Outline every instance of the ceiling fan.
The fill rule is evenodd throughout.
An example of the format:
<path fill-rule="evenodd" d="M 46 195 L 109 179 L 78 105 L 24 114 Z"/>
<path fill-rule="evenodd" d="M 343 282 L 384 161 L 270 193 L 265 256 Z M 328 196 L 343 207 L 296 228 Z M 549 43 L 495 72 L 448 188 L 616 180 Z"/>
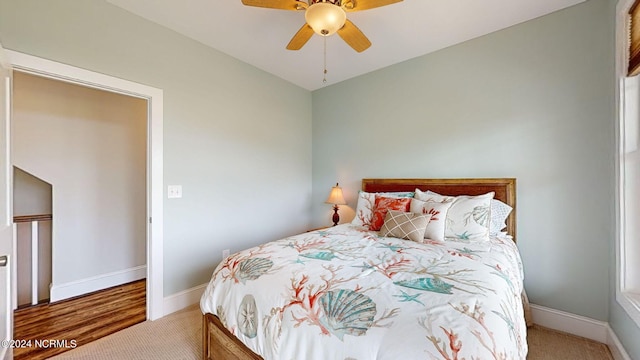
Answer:
<path fill-rule="evenodd" d="M 257 7 L 296 11 L 305 10 L 305 18 L 306 22 L 293 37 L 286 48 L 290 50 L 300 50 L 312 36 L 314 32 L 322 36 L 328 36 L 337 32 L 342 39 L 357 52 L 361 52 L 370 47 L 371 43 L 361 30 L 345 17 L 347 12 L 364 10 L 389 5 L 403 0 L 309 0 L 305 1 L 299 0 L 242 0 L 243 5 Z"/>

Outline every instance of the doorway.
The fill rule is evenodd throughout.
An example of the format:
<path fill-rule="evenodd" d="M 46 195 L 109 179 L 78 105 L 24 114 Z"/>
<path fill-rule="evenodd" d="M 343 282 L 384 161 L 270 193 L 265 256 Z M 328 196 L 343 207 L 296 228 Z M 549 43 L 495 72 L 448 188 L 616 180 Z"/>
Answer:
<path fill-rule="evenodd" d="M 38 304 L 43 298 L 54 302 L 138 280 L 146 277 L 146 141 L 147 100 L 86 87 L 30 74 L 13 71 L 12 160 L 14 167 L 14 217 L 38 217 L 49 216 L 53 221 L 32 221 L 31 226 L 17 226 L 17 285 L 18 307 Z M 40 239 L 29 241 L 34 232 Z"/>
<path fill-rule="evenodd" d="M 146 222 L 146 318 L 152 320 L 158 319 L 163 316 L 163 252 L 162 242 L 163 238 L 163 187 L 162 182 L 163 140 L 162 128 L 163 124 L 163 95 L 162 90 L 144 85 L 36 57 L 13 51 L 7 50 L 13 68 L 18 71 L 88 87 L 145 99 L 147 103 L 147 149 L 146 174 L 147 196 L 146 211 L 147 217 Z M 15 292 L 15 269 L 13 269 L 14 279 L 13 283 Z"/>
<path fill-rule="evenodd" d="M 16 267 L 17 309 L 14 314 L 14 337 L 21 339 L 66 338 L 80 345 L 145 320 L 146 234 L 146 144 L 147 100 L 20 72 L 13 71 L 12 160 L 14 167 L 13 213 L 15 218 L 31 218 L 31 224 L 16 223 Z M 28 349 L 14 349 L 15 359 L 52 356 L 51 350 L 35 346 Z M 137 282 L 134 288 L 123 286 Z M 103 331 L 96 331 L 97 324 Z"/>

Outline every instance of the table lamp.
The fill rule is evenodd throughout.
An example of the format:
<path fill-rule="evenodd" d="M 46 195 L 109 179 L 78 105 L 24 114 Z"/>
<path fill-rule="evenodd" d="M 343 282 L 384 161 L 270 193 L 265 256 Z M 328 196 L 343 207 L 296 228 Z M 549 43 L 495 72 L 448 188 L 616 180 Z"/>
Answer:
<path fill-rule="evenodd" d="M 346 205 L 343 195 L 341 187 L 338 186 L 338 183 L 336 183 L 336 186 L 332 187 L 331 191 L 325 203 L 334 205 L 333 210 L 334 210 L 333 219 L 332 217 L 333 222 L 333 226 L 337 225 L 340 219 L 338 212 L 338 205 Z"/>

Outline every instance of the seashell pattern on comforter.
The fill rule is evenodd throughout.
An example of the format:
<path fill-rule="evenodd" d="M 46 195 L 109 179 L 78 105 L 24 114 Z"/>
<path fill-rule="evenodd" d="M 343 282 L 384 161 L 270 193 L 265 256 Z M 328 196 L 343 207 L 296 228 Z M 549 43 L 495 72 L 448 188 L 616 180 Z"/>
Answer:
<path fill-rule="evenodd" d="M 217 266 L 201 300 L 201 312 L 217 315 L 225 326 L 247 346 L 265 359 L 357 359 L 361 360 L 434 359 L 525 359 L 527 353 L 526 328 L 521 300 L 523 274 L 521 260 L 516 246 L 509 237 L 491 238 L 490 242 L 430 241 L 424 244 L 388 237 L 383 237 L 360 226 L 344 224 L 329 229 L 302 234 L 271 242 L 233 254 Z"/>

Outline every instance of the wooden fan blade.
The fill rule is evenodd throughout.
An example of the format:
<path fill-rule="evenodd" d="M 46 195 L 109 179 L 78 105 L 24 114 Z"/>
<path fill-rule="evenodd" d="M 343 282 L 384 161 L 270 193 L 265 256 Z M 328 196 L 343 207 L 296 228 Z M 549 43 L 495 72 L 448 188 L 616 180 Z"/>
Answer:
<path fill-rule="evenodd" d="M 305 23 L 292 38 L 286 48 L 289 50 L 299 50 L 304 46 L 314 33 L 313 29 L 309 25 Z"/>
<path fill-rule="evenodd" d="M 367 37 L 362 33 L 362 31 L 349 20 L 347 19 L 343 27 L 337 31 L 338 35 L 350 46 L 357 52 L 361 52 L 365 50 L 371 46 L 371 43 Z"/>
<path fill-rule="evenodd" d="M 343 8 L 347 11 L 358 11 L 370 9 L 388 5 L 403 1 L 403 0 L 347 0 L 343 2 Z"/>
<path fill-rule="evenodd" d="M 295 0 L 242 0 L 243 5 L 250 6 L 266 8 L 278 9 L 287 10 L 300 10 L 308 8 L 308 4 L 304 2 Z"/>

